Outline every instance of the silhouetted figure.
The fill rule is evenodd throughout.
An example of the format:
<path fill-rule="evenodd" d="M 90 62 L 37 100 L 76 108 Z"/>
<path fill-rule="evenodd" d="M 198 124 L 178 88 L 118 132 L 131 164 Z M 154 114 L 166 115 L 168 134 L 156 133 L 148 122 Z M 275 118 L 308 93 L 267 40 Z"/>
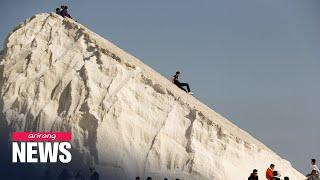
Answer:
<path fill-rule="evenodd" d="M 316 159 L 311 159 L 311 172 L 305 176 L 308 177 L 312 174 L 312 171 L 315 170 L 317 175 L 318 174 L 319 174 L 320 171 L 316 164 Z"/>
<path fill-rule="evenodd" d="M 61 11 L 60 8 L 56 8 L 56 9 L 55 13 L 59 15 L 61 15 Z"/>
<path fill-rule="evenodd" d="M 69 180 L 67 179 L 71 178 L 71 176 L 68 170 L 64 168 L 58 177 L 58 180 Z"/>
<path fill-rule="evenodd" d="M 289 177 L 284 177 L 284 180 L 289 180 Z"/>
<path fill-rule="evenodd" d="M 175 85 L 176 85 L 181 89 L 186 92 L 190 94 L 193 94 L 191 91 L 188 83 L 182 83 L 179 81 L 179 77 L 181 73 L 179 72 L 181 71 L 177 71 L 175 75 L 173 76 L 173 80 L 172 80 Z M 183 88 L 185 87 L 188 89 Z"/>
<path fill-rule="evenodd" d="M 313 170 L 317 170 L 316 171 L 318 175 L 320 171 L 317 165 L 316 164 L 316 159 L 311 159 L 311 171 Z"/>
<path fill-rule="evenodd" d="M 137 177 L 134 179 L 139 180 L 140 180 L 140 177 Z"/>
<path fill-rule="evenodd" d="M 273 176 L 273 172 L 275 165 L 273 164 L 272 163 L 268 169 L 267 168 L 266 175 L 266 179 L 271 180 L 272 180 Z"/>
<path fill-rule="evenodd" d="M 256 169 L 254 169 L 250 176 L 249 175 L 248 180 L 258 180 L 258 170 Z"/>
<path fill-rule="evenodd" d="M 90 180 L 99 180 L 99 175 L 95 169 L 91 167 L 89 169 L 91 173 Z"/>
<path fill-rule="evenodd" d="M 164 178 L 164 180 L 169 180 L 166 178 Z"/>
<path fill-rule="evenodd" d="M 152 180 L 152 178 L 151 177 L 147 177 L 147 180 Z"/>
<path fill-rule="evenodd" d="M 63 17 L 67 17 L 72 19 L 71 15 L 68 13 L 68 6 L 62 5 L 61 6 L 61 10 L 60 15 Z"/>

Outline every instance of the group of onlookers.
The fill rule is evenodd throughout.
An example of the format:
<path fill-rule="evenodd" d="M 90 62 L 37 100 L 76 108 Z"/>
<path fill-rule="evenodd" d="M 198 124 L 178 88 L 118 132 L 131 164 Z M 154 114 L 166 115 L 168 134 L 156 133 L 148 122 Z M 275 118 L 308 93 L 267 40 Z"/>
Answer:
<path fill-rule="evenodd" d="M 311 173 L 306 175 L 307 180 L 320 180 L 319 175 L 319 169 L 316 164 L 316 159 L 311 159 Z M 266 179 L 269 180 L 281 180 L 281 176 L 279 172 L 274 170 L 275 169 L 275 165 L 273 164 L 272 163 L 266 171 Z M 249 175 L 248 180 L 257 180 L 259 179 L 258 174 L 258 170 L 256 169 L 254 169 L 250 176 Z M 282 179 L 284 180 L 289 180 L 289 176 L 288 178 L 287 176 Z"/>
<path fill-rule="evenodd" d="M 275 166 L 276 165 L 272 164 L 267 168 L 265 175 L 266 179 L 268 180 L 289 180 L 289 177 L 287 176 L 283 177 L 283 179 L 282 179 L 280 174 L 279 172 L 275 170 Z M 316 159 L 311 159 L 311 173 L 306 175 L 307 180 L 320 180 L 319 175 L 320 170 L 316 164 Z M 259 180 L 258 174 L 258 170 L 256 169 L 255 168 L 248 178 L 248 180 Z M 148 176 L 147 180 L 152 180 L 152 178 Z M 136 177 L 136 180 L 140 180 L 140 177 Z M 169 180 L 166 178 L 164 178 L 164 180 Z"/>
<path fill-rule="evenodd" d="M 269 180 L 280 180 L 281 175 L 280 174 L 279 172 L 274 170 L 275 166 L 276 165 L 272 164 L 268 167 L 270 168 L 267 168 L 266 173 L 266 179 Z M 258 170 L 256 169 L 254 169 L 250 176 L 249 175 L 248 180 L 257 180 L 259 179 L 258 174 Z M 284 177 L 284 180 L 289 180 L 289 177 L 285 176 L 287 177 Z"/>
<path fill-rule="evenodd" d="M 56 14 L 61 15 L 63 17 L 67 17 L 72 19 L 72 18 L 68 11 L 68 6 L 64 5 L 61 5 L 60 8 L 56 8 Z"/>
<path fill-rule="evenodd" d="M 282 179 L 281 179 L 281 176 L 279 172 L 274 170 L 276 165 L 272 164 L 267 168 L 265 175 L 266 179 L 268 180 L 289 180 L 289 177 L 286 176 Z M 320 180 L 319 175 L 320 170 L 316 164 L 316 159 L 311 159 L 311 173 L 307 174 L 306 176 L 307 180 Z M 82 175 L 80 171 L 74 175 L 70 175 L 72 174 L 64 168 L 63 170 L 58 177 L 58 180 L 66 180 L 72 178 L 78 180 L 83 180 L 85 179 L 83 175 Z M 90 172 L 90 176 L 89 179 L 92 180 L 99 180 L 99 175 L 95 169 L 91 167 L 89 168 Z M 259 180 L 258 174 L 258 170 L 256 169 L 255 168 L 248 178 L 248 180 Z M 152 178 L 147 176 L 147 180 L 152 180 Z M 136 177 L 136 180 L 140 180 L 140 177 Z M 164 178 L 164 180 L 169 180 L 166 178 Z M 50 180 L 50 177 L 46 179 Z M 174 180 L 178 180 L 180 179 L 176 179 Z"/>

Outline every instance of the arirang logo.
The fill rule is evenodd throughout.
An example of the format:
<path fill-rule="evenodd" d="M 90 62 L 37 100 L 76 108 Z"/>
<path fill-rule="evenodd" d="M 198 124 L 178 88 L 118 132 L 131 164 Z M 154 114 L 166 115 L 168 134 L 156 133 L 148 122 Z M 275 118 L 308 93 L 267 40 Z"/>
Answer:
<path fill-rule="evenodd" d="M 44 163 L 55 163 L 57 162 L 68 163 L 72 160 L 72 156 L 70 152 L 71 146 L 70 139 L 71 141 L 71 133 L 67 132 L 13 132 L 12 135 L 12 162 L 15 163 L 39 163 L 37 162 Z"/>

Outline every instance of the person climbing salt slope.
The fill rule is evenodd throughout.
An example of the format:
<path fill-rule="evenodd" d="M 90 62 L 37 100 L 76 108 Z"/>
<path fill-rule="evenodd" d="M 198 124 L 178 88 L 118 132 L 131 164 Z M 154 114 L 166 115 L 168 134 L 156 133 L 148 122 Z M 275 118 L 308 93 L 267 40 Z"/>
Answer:
<path fill-rule="evenodd" d="M 173 77 L 173 80 L 172 80 L 174 84 L 178 86 L 179 88 L 183 90 L 189 94 L 193 95 L 191 94 L 193 94 L 190 89 L 190 87 L 188 83 L 182 83 L 179 81 L 179 77 L 181 73 L 179 72 L 181 71 L 177 71 Z M 187 90 L 184 88 L 185 86 L 187 89 Z"/>

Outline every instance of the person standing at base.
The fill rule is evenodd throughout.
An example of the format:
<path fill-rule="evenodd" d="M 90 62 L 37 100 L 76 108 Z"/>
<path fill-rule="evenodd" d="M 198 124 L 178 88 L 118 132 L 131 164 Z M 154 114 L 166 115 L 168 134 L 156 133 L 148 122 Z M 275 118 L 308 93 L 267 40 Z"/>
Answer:
<path fill-rule="evenodd" d="M 320 171 L 317 165 L 316 164 L 316 159 L 311 159 L 311 170 L 316 170 L 317 172 L 318 175 Z"/>
<path fill-rule="evenodd" d="M 249 175 L 248 180 L 258 180 L 258 170 L 256 169 L 254 169 L 250 176 Z"/>
<path fill-rule="evenodd" d="M 307 175 L 307 180 L 320 180 L 319 175 L 319 173 L 318 175 L 316 170 L 312 170 L 311 174 L 308 176 Z"/>
<path fill-rule="evenodd" d="M 176 85 L 181 89 L 189 94 L 193 95 L 191 94 L 193 94 L 190 89 L 190 87 L 188 83 L 182 83 L 179 81 L 179 77 L 181 73 L 179 72 L 181 71 L 177 71 L 173 77 L 173 80 L 172 80 L 175 85 Z M 188 89 L 183 88 L 185 87 Z"/>
<path fill-rule="evenodd" d="M 268 169 L 267 168 L 266 175 L 266 179 L 271 180 L 272 180 L 273 176 L 273 172 L 275 165 L 273 164 L 272 163 Z"/>

